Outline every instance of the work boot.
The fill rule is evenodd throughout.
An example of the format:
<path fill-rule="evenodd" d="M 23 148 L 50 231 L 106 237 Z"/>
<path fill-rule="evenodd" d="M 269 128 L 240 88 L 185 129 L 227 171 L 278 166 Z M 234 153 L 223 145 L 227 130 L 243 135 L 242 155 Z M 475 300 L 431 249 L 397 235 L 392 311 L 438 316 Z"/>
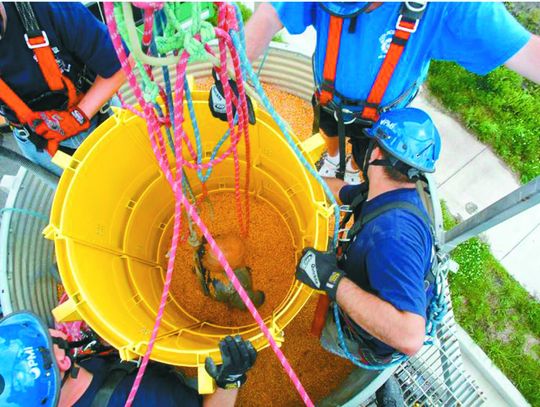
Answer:
<path fill-rule="evenodd" d="M 405 407 L 403 397 L 399 383 L 395 377 L 391 376 L 376 392 L 377 406 L 382 407 Z"/>

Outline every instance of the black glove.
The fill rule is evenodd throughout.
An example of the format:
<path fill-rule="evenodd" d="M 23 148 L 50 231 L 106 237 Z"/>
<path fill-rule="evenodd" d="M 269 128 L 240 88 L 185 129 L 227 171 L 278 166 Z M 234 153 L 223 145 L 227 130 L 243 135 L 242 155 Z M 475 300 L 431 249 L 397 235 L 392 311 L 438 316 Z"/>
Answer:
<path fill-rule="evenodd" d="M 219 345 L 223 363 L 217 368 L 212 358 L 207 357 L 205 361 L 205 368 L 209 375 L 215 380 L 218 387 L 225 389 L 231 389 L 238 388 L 247 381 L 246 373 L 254 364 L 258 354 L 249 340 L 244 341 L 240 336 L 236 335 L 235 337 L 227 336 L 221 341 Z"/>
<path fill-rule="evenodd" d="M 215 84 L 211 87 L 209 95 L 209 107 L 213 116 L 223 121 L 227 121 L 226 108 L 223 86 L 220 80 L 219 76 L 215 70 L 212 70 L 212 74 Z M 246 99 L 248 107 L 248 119 L 250 124 L 255 125 L 256 120 L 251 98 L 246 94 Z M 236 82 L 229 78 L 229 85 L 238 99 L 238 91 Z M 232 106 L 233 118 L 236 113 L 236 107 L 233 102 Z"/>
<path fill-rule="evenodd" d="M 340 281 L 344 276 L 343 270 L 338 269 L 336 255 L 333 251 L 322 252 L 311 248 L 305 248 L 296 269 L 296 278 L 303 283 L 314 289 L 323 290 L 327 293 L 331 300 L 335 301 L 336 297 L 337 288 Z"/>

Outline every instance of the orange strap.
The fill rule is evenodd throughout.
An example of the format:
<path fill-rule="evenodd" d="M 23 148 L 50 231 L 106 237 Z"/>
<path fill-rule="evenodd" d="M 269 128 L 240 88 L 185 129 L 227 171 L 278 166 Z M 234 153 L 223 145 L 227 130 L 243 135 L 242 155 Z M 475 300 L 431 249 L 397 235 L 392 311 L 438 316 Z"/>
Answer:
<path fill-rule="evenodd" d="M 361 117 L 367 120 L 376 121 L 380 118 L 378 109 L 402 54 L 409 39 L 411 34 L 415 31 L 419 22 L 419 18 L 413 21 L 404 21 L 401 13 L 400 13 L 393 38 L 387 53 L 371 89 L 362 112 Z M 343 21 L 342 17 L 331 15 L 330 18 L 328 37 L 321 87 L 316 95 L 319 103 L 325 105 L 332 101 L 335 90 L 335 81 Z M 365 12 L 370 12 L 379 7 L 382 3 L 378 2 L 374 2 L 370 4 Z"/>
<path fill-rule="evenodd" d="M 330 301 L 329 297 L 325 294 L 319 294 L 317 305 L 313 319 L 310 333 L 318 338 L 320 338 L 323 329 L 325 324 L 328 311 L 330 305 Z"/>
<path fill-rule="evenodd" d="M 68 97 L 68 107 L 74 106 L 77 102 L 77 91 L 71 80 L 66 76 L 62 74 L 48 40 L 46 34 L 43 30 L 41 35 L 31 38 L 25 37 L 28 47 L 33 50 L 34 53 L 43 76 L 51 91 L 56 91 L 65 90 Z"/>
<path fill-rule="evenodd" d="M 22 123 L 27 123 L 33 113 L 31 109 L 27 106 L 25 102 L 21 100 L 4 81 L 0 77 L 0 98 L 10 109 L 14 111 L 18 119 Z"/>
<path fill-rule="evenodd" d="M 62 74 L 59 68 L 46 35 L 42 30 L 42 35 L 30 38 L 25 36 L 26 42 L 29 48 L 33 50 L 42 73 L 51 91 L 64 90 L 64 84 L 62 80 Z"/>
<path fill-rule="evenodd" d="M 319 96 L 319 102 L 324 105 L 332 100 L 334 91 L 334 85 L 338 60 L 341 35 L 343 23 L 343 18 L 331 15 L 330 18 L 328 37 L 323 74 L 323 82 L 321 86 L 321 90 Z"/>
<path fill-rule="evenodd" d="M 73 83 L 67 76 L 63 75 L 57 63 L 45 32 L 42 31 L 42 35 L 31 38 L 25 37 L 26 42 L 29 48 L 32 49 L 44 78 L 51 91 L 65 91 L 68 98 L 68 109 L 74 106 L 81 100 Z M 16 115 L 21 124 L 27 123 L 33 112 L 23 100 L 0 78 L 0 98 Z"/>
<path fill-rule="evenodd" d="M 377 121 L 379 118 L 378 108 L 388 87 L 389 83 L 412 32 L 418 20 L 411 22 L 401 20 L 397 27 L 388 51 L 369 94 L 366 105 L 363 110 L 362 114 L 362 118 Z"/>

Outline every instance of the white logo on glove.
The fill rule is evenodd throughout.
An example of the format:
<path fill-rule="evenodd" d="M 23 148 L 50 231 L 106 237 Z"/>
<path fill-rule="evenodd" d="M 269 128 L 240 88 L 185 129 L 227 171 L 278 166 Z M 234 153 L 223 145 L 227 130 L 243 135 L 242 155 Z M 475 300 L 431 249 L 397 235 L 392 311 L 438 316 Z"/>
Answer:
<path fill-rule="evenodd" d="M 225 114 L 226 112 L 226 107 L 225 109 L 226 103 L 225 98 L 222 96 L 214 84 L 211 89 L 211 93 L 212 103 L 214 111 L 218 113 Z"/>
<path fill-rule="evenodd" d="M 300 263 L 300 266 L 308 276 L 317 288 L 320 288 L 320 283 L 317 272 L 315 254 L 311 252 L 307 252 L 303 257 Z"/>

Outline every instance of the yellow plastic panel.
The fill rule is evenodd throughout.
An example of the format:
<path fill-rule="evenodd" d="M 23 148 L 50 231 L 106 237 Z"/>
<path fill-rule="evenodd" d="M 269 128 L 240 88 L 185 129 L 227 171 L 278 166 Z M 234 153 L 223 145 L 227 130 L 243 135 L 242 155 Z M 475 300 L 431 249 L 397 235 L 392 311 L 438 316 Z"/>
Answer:
<path fill-rule="evenodd" d="M 150 145 L 144 120 L 124 111 L 118 111 L 92 134 L 77 151 L 61 177 L 53 204 L 50 224 L 46 229 L 47 238 L 54 239 L 60 273 L 71 302 L 56 314 L 64 319 L 79 314 L 102 337 L 121 351 L 123 358 L 132 358 L 144 354 L 154 322 L 163 284 L 166 261 L 164 256 L 170 243 L 174 201 L 170 186 L 160 171 Z M 332 213 L 326 202 L 322 188 L 302 166 L 268 114 L 257 109 L 257 125 L 250 126 L 251 166 L 250 193 L 266 201 L 279 211 L 288 225 L 297 255 L 306 243 L 322 250 L 327 246 L 329 223 Z M 202 367 L 208 354 L 220 363 L 218 341 L 227 334 L 239 334 L 252 341 L 257 350 L 266 347 L 268 343 L 255 323 L 244 326 L 221 326 L 200 321 L 170 297 L 151 359 L 174 365 Z M 265 321 L 279 344 L 284 340 L 283 331 L 314 292 L 291 278 L 291 287 L 287 295 Z M 203 141 L 203 158 L 209 160 L 212 149 L 227 129 L 227 124 L 212 117 L 207 104 L 207 92 L 194 91 L 195 109 Z M 231 190 L 234 186 L 232 157 L 216 166 L 206 185 L 210 194 L 219 190 Z M 238 148 L 243 175 L 246 166 L 245 147 L 242 141 Z M 315 138 L 308 143 L 310 151 L 317 150 L 323 141 Z M 297 140 L 299 147 L 310 162 L 310 157 Z M 187 170 L 188 178 L 195 179 L 194 171 Z M 196 194 L 201 192 L 197 182 L 193 182 Z M 188 130 L 188 136 L 194 144 L 193 134 Z M 189 129 L 189 116 L 185 108 L 185 115 Z M 221 152 L 231 144 L 226 141 Z"/>

